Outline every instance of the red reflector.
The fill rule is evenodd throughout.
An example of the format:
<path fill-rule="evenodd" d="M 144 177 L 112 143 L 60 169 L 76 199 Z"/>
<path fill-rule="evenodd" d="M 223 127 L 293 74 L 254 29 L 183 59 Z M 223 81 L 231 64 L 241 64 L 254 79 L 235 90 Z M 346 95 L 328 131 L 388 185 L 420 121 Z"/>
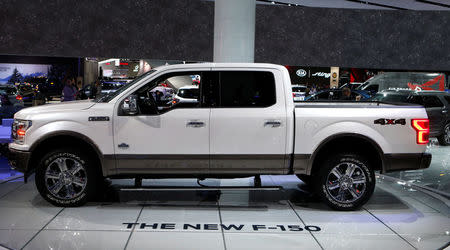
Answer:
<path fill-rule="evenodd" d="M 17 95 L 16 98 L 16 100 L 22 100 L 24 98 L 20 95 Z"/>
<path fill-rule="evenodd" d="M 23 130 L 19 129 L 18 131 L 17 129 L 17 135 L 22 136 L 26 135 L 25 134 L 25 130 Z"/>
<path fill-rule="evenodd" d="M 427 144 L 429 141 L 429 120 L 427 119 L 412 119 L 412 127 L 416 130 L 417 134 L 417 144 Z"/>

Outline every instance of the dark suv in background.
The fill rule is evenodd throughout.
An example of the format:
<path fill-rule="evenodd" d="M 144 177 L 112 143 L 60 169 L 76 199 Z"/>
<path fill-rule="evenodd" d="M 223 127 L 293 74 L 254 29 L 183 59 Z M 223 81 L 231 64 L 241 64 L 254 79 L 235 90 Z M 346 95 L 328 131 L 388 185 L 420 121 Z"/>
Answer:
<path fill-rule="evenodd" d="M 377 93 L 370 99 L 376 101 L 419 104 L 425 107 L 430 121 L 430 136 L 436 137 L 441 145 L 450 146 L 450 93 L 439 91 L 423 91 L 401 90 L 384 90 Z"/>

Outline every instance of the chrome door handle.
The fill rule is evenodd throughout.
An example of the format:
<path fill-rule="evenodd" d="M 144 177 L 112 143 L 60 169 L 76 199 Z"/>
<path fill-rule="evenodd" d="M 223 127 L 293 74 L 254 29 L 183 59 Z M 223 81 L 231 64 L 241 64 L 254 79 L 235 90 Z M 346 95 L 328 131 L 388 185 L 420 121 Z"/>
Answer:
<path fill-rule="evenodd" d="M 443 115 L 444 114 L 448 112 L 447 110 L 442 110 Z"/>
<path fill-rule="evenodd" d="M 186 125 L 186 127 L 190 127 L 197 128 L 204 127 L 205 125 L 205 123 L 200 121 L 188 121 Z"/>
<path fill-rule="evenodd" d="M 264 127 L 269 126 L 274 127 L 272 128 L 279 127 L 281 126 L 281 121 L 276 121 L 277 120 L 273 121 L 267 121 L 264 123 Z"/>

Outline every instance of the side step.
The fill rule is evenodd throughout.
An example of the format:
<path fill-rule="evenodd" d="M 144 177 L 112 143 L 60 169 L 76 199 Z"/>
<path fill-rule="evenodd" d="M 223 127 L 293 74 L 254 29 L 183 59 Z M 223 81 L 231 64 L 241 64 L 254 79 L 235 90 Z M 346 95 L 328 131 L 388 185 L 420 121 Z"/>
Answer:
<path fill-rule="evenodd" d="M 198 186 L 154 186 L 142 187 L 142 177 L 135 177 L 135 183 L 134 187 L 125 187 L 118 189 L 121 191 L 181 191 L 210 191 L 233 190 L 254 190 L 275 191 L 282 190 L 282 186 L 261 186 L 261 180 L 260 175 L 256 175 L 254 178 L 254 186 L 207 186 L 200 183 L 203 179 L 197 179 Z"/>
<path fill-rule="evenodd" d="M 282 187 L 280 186 L 263 186 L 259 187 L 243 186 L 219 186 L 197 187 L 191 187 L 171 186 L 157 186 L 153 187 L 130 187 L 118 189 L 121 191 L 175 191 L 211 191 L 234 190 L 238 190 L 242 191 L 253 190 L 257 190 L 262 191 L 260 190 L 269 191 L 277 191 L 282 189 Z"/>

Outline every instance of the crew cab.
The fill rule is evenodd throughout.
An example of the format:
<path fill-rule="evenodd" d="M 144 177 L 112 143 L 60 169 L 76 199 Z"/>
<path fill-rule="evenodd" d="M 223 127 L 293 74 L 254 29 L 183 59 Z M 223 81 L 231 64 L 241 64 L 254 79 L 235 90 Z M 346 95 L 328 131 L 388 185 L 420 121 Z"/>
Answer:
<path fill-rule="evenodd" d="M 375 186 L 375 171 L 385 172 L 412 169 L 428 168 L 432 156 L 425 152 L 429 133 L 429 123 L 425 109 L 421 106 L 384 104 L 379 102 L 319 102 L 294 104 L 289 74 L 285 67 L 271 64 L 234 63 L 202 63 L 165 66 L 153 69 L 114 92 L 95 100 L 81 101 L 27 108 L 16 113 L 12 129 L 13 141 L 9 146 L 12 166 L 25 173 L 26 178 L 35 171 L 35 183 L 41 195 L 52 204 L 59 206 L 78 206 L 94 198 L 105 178 L 234 178 L 265 175 L 287 175 L 294 174 L 314 187 L 315 192 L 332 208 L 343 210 L 357 209 L 371 197 Z M 172 83 L 171 78 L 186 79 L 186 82 L 176 82 L 180 86 L 192 84 L 191 75 L 200 75 L 198 101 L 159 107 L 150 91 L 163 81 Z"/>

